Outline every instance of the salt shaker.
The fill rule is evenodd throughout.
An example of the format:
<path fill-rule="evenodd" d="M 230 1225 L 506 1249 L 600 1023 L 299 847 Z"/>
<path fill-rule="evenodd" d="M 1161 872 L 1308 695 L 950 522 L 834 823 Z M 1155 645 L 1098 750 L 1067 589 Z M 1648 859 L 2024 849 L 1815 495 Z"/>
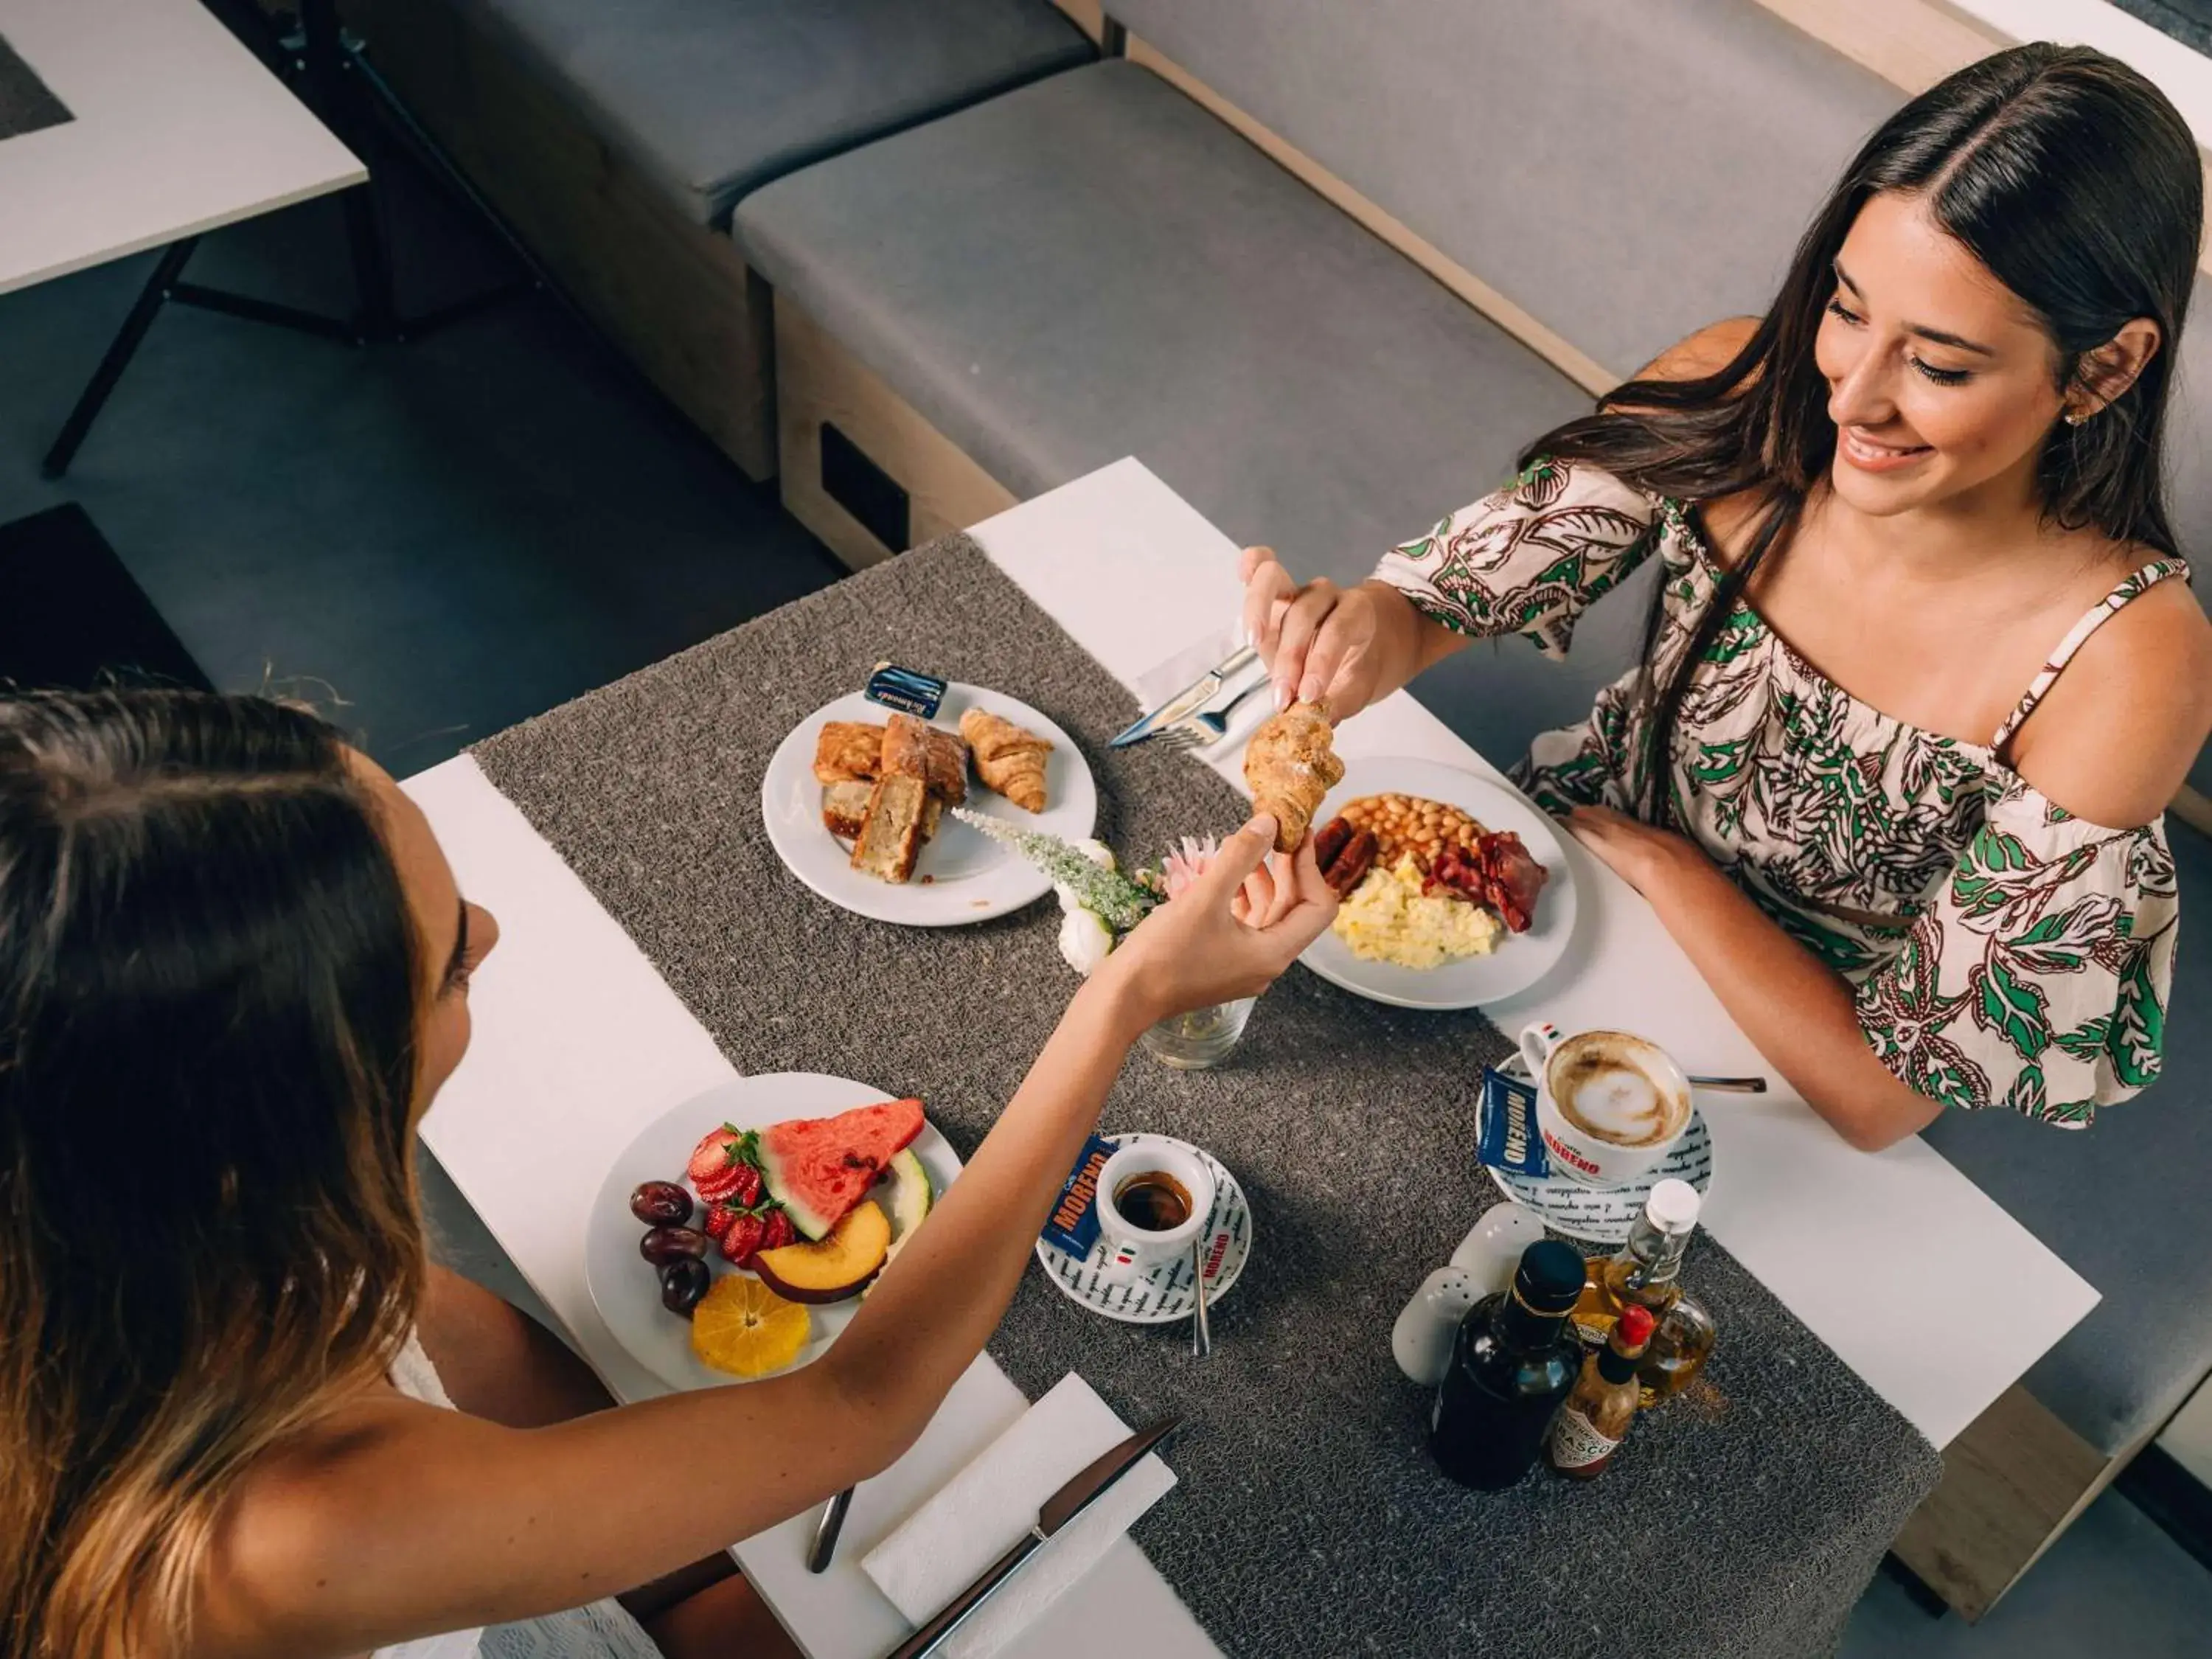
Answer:
<path fill-rule="evenodd" d="M 1401 1370 L 1414 1382 L 1434 1388 L 1442 1379 L 1449 1365 L 1453 1342 L 1465 1316 L 1490 1288 L 1462 1267 L 1449 1266 L 1432 1271 L 1400 1314 L 1394 1325 L 1391 1340 L 1394 1357 Z"/>
<path fill-rule="evenodd" d="M 1485 1212 L 1450 1257 L 1452 1266 L 1466 1270 L 1478 1285 L 1477 1297 L 1507 1288 L 1526 1249 L 1547 1237 L 1543 1223 L 1534 1213 L 1516 1203 L 1498 1203 Z"/>

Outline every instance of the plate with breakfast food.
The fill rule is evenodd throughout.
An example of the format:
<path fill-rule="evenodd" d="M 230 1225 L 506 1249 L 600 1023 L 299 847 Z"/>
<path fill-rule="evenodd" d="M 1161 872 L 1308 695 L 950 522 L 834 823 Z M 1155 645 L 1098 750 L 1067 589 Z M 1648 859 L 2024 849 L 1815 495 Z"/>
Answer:
<path fill-rule="evenodd" d="M 920 1101 L 887 1099 L 883 1091 L 848 1079 L 806 1073 L 736 1078 L 665 1113 L 635 1138 L 610 1167 L 586 1222 L 585 1267 L 588 1292 L 611 1334 L 632 1357 L 672 1389 L 699 1388 L 777 1375 L 811 1363 L 834 1342 L 876 1279 L 908 1240 L 962 1166 L 949 1142 L 926 1120 Z"/>
<path fill-rule="evenodd" d="M 1408 758 L 1358 758 L 1348 761 L 1310 817 L 1316 856 L 1341 902 L 1336 921 L 1302 958 L 1316 973 L 1343 988 L 1387 1004 L 1417 1009 L 1455 1010 L 1490 1003 L 1526 988 L 1549 970 L 1565 950 L 1575 923 L 1576 892 L 1558 832 L 1546 814 L 1510 787 L 1440 763 Z"/>
<path fill-rule="evenodd" d="M 953 681 L 929 717 L 888 708 L 859 692 L 830 703 L 799 723 L 778 748 L 763 778 L 763 809 L 767 831 L 779 855 L 799 880 L 834 904 L 878 921 L 921 927 L 957 926 L 999 917 L 1048 893 L 1050 878 L 954 814 L 955 806 L 1076 842 L 1092 836 L 1098 806 L 1095 781 L 1079 745 L 1056 723 L 1018 698 Z"/>

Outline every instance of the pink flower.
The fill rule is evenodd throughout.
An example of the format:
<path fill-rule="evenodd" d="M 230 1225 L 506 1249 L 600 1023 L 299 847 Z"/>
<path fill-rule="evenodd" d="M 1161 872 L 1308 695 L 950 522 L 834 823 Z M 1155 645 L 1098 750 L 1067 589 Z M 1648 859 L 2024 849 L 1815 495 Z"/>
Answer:
<path fill-rule="evenodd" d="M 1164 863 L 1163 874 L 1168 897 L 1171 900 L 1194 885 L 1206 872 L 1220 851 L 1218 837 L 1207 836 L 1203 841 L 1185 836 L 1177 848 L 1170 849 Z"/>

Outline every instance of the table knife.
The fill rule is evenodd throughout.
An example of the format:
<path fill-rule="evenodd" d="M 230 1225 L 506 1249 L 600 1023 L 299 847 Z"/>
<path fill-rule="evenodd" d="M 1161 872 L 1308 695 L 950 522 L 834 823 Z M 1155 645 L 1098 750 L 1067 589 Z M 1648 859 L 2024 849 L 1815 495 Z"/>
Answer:
<path fill-rule="evenodd" d="M 1204 708 L 1238 675 L 1258 660 L 1256 653 L 1248 647 L 1240 649 L 1109 741 L 1110 747 L 1127 747 L 1144 741 Z"/>
<path fill-rule="evenodd" d="M 1170 1418 L 1135 1432 L 1076 1474 L 1047 1501 L 1031 1530 L 951 1603 L 888 1656 L 888 1659 L 920 1659 L 933 1651 L 1040 1548 L 1079 1516 L 1180 1425 L 1179 1419 Z"/>
<path fill-rule="evenodd" d="M 854 1495 L 854 1489 L 848 1486 L 832 1498 L 825 1507 L 810 1547 L 806 1565 L 809 1571 L 817 1575 L 825 1571 L 832 1561 L 842 1527 Z"/>

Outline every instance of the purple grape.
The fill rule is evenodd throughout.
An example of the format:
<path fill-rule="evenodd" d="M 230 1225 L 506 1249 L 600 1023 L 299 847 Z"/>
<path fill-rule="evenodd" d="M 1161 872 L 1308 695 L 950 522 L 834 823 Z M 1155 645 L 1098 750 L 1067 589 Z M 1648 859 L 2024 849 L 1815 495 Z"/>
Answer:
<path fill-rule="evenodd" d="M 688 1318 L 707 1291 L 712 1277 L 706 1261 L 690 1256 L 680 1256 L 667 1262 L 660 1268 L 661 1297 L 665 1309 Z"/>
<path fill-rule="evenodd" d="M 633 1215 L 639 1220 L 655 1226 L 679 1225 L 690 1220 L 694 1206 L 690 1194 L 679 1185 L 661 1180 L 644 1182 L 634 1190 L 629 1201 Z"/>
<path fill-rule="evenodd" d="M 703 1259 L 711 1243 L 706 1234 L 687 1227 L 662 1226 L 652 1229 L 641 1237 L 639 1252 L 645 1260 L 659 1267 L 683 1259 Z"/>

